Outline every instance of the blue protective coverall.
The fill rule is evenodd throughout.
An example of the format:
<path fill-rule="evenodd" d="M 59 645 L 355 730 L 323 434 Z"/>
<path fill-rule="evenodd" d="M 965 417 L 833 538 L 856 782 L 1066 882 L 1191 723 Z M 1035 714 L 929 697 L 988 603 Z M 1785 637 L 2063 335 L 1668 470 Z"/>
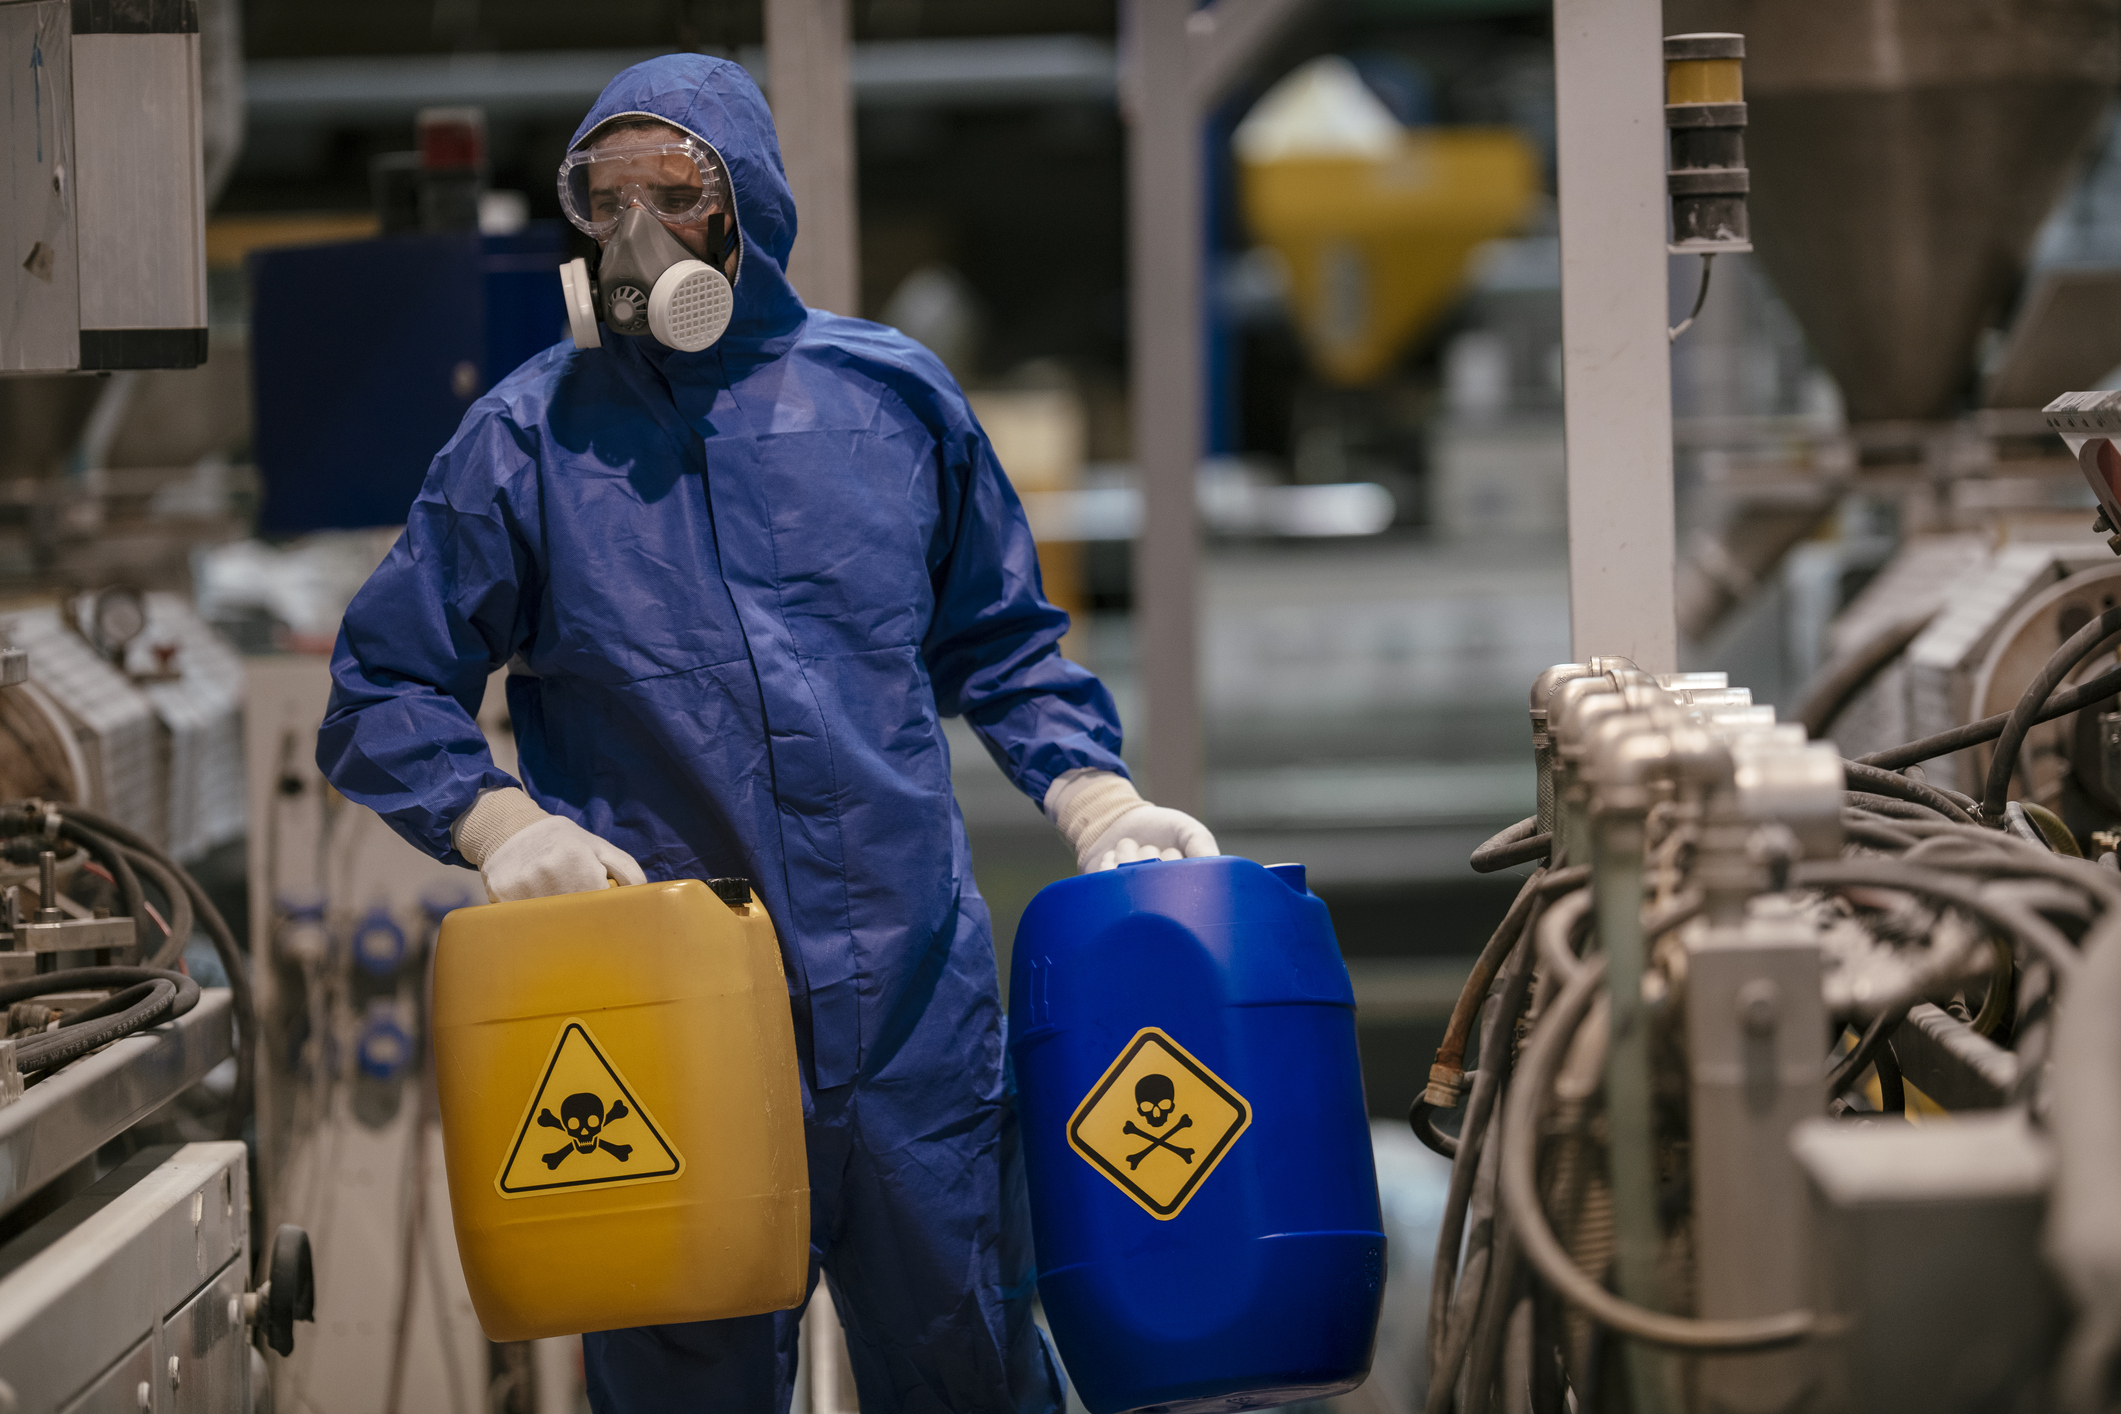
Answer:
<path fill-rule="evenodd" d="M 783 275 L 797 224 L 765 101 L 739 65 L 683 54 L 637 64 L 609 84 L 575 138 L 617 113 L 649 113 L 705 139 L 728 163 L 744 250 L 729 332 L 697 355 L 607 333 L 600 351 L 562 343 L 536 356 L 477 401 L 434 462 L 398 542 L 346 612 L 317 759 L 335 786 L 430 854 L 459 864 L 448 830 L 482 789 L 516 784 L 494 764 L 473 718 L 489 674 L 504 666 L 524 789 L 637 858 L 651 879 L 740 875 L 752 879 L 780 934 L 803 1065 L 813 1212 L 813 1266 L 831 1280 L 865 1411 L 1055 1410 L 1062 1396 L 1057 1368 L 1030 1318 L 1032 1274 L 987 910 L 974 885 L 940 718 L 962 713 L 1008 776 L 1034 800 L 1071 768 L 1122 771 L 1117 713 L 1102 684 L 1057 651 L 1068 618 L 1045 599 L 1023 512 L 961 392 L 935 357 L 893 329 L 805 308 Z M 584 1340 L 592 1404 L 603 1414 L 788 1408 L 797 1313 L 606 1333 Z"/>

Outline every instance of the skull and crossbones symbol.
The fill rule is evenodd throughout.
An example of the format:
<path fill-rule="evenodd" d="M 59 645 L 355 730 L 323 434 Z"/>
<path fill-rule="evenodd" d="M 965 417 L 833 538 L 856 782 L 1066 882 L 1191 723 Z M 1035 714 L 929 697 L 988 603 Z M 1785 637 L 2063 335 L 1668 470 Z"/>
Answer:
<path fill-rule="evenodd" d="M 540 1126 L 562 1130 L 570 1141 L 555 1152 L 541 1156 L 548 1169 L 555 1170 L 572 1153 L 590 1154 L 601 1148 L 622 1162 L 628 1162 L 634 1146 L 612 1143 L 600 1137 L 606 1126 L 628 1116 L 631 1112 L 622 1100 L 615 1102 L 607 1112 L 601 1097 L 588 1091 L 570 1095 L 562 1101 L 558 1119 L 549 1108 L 541 1109 L 537 1120 Z"/>
<path fill-rule="evenodd" d="M 1149 1074 L 1142 1077 L 1135 1086 L 1136 1109 L 1153 1128 L 1165 1125 L 1176 1105 L 1175 1090 L 1172 1080 L 1164 1074 Z M 1166 1149 L 1190 1166 L 1195 1150 L 1170 1144 L 1169 1137 L 1193 1125 L 1190 1115 L 1182 1116 L 1168 1129 L 1158 1133 L 1139 1128 L 1130 1120 L 1123 1126 L 1123 1133 L 1151 1141 L 1137 1153 L 1126 1156 L 1130 1170 L 1137 1169 L 1142 1161 L 1158 1148 Z"/>

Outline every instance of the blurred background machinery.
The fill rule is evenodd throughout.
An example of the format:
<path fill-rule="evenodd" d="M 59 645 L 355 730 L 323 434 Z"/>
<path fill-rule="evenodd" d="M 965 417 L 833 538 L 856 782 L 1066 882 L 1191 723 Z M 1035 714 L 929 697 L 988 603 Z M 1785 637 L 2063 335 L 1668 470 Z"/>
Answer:
<path fill-rule="evenodd" d="M 261 1208 L 309 1227 L 318 1248 L 316 1337 L 268 1374 L 287 1409 L 574 1409 L 580 1378 L 568 1347 L 488 1347 L 462 1302 L 424 1087 L 424 964 L 435 923 L 477 880 L 430 864 L 328 791 L 309 764 L 328 650 L 346 600 L 390 545 L 426 463 L 472 400 L 562 330 L 553 267 L 584 250 L 559 215 L 550 177 L 579 114 L 620 67 L 674 47 L 734 56 L 772 89 L 790 0 L 617 0 L 589 27 L 561 0 L 316 6 L 293 0 L 186 0 L 166 35 L 93 33 L 98 6 L 3 0 L 12 178 L 0 377 L 0 621 L 29 656 L 29 684 L 0 692 L 0 798 L 68 801 L 115 819 L 193 871 L 248 948 L 264 1040 L 252 1172 Z M 1404 1127 L 1468 976 L 1522 879 L 1465 867 L 1475 846 L 1535 808 L 1539 773 L 1521 743 L 1524 684 L 1571 653 L 1552 9 L 1537 0 L 1324 0 L 1291 6 L 1200 118 L 1201 422 L 1192 504 L 1205 540 L 1196 594 L 1202 812 L 1228 850 L 1304 862 L 1332 912 L 1358 991 L 1367 1083 L 1395 1235 L 1393 1290 L 1371 1399 L 1387 1411 L 1421 1403 L 1432 1353 L 1421 1327 L 1450 1174 Z M 2121 384 L 2121 38 L 2111 0 L 1947 0 L 1920 7 L 1819 0 L 1667 0 L 1662 31 L 1743 34 L 1753 253 L 1726 253 L 1671 358 L 1682 668 L 1719 668 L 1851 758 L 2009 710 L 2057 647 L 2112 606 L 2113 574 L 2080 468 L 2038 412 L 2059 393 Z M 845 172 L 806 239 L 842 230 L 846 270 L 833 301 L 925 341 L 965 383 L 1031 515 L 1049 591 L 1077 616 L 1066 648 L 1114 686 L 1152 790 L 1135 559 L 1147 518 L 1132 394 L 1124 28 L 1113 0 L 854 0 L 834 7 L 845 93 L 774 97 L 799 183 L 841 126 Z M 198 162 L 160 164 L 124 227 L 94 214 L 95 154 L 142 130 L 136 104 L 111 123 L 96 44 L 146 37 L 194 67 L 165 70 L 154 102 L 197 117 Z M 957 784 L 1005 970 L 1016 916 L 1071 860 L 1048 826 L 951 723 Z M 2013 788 L 2092 849 L 2121 801 L 2121 732 L 2106 701 L 2030 731 Z M 183 269 L 129 294 L 99 253 L 145 218 Z M 821 1312 L 800 1396 L 821 1413 L 852 1402 Z M 1979 743 L 1923 767 L 1934 785 L 1975 794 L 1992 770 Z M 1697 255 L 1669 258 L 1672 324 L 1703 289 Z M 2104 670 L 2095 652 L 2058 691 Z M 67 149 L 82 183 L 53 182 Z"/>

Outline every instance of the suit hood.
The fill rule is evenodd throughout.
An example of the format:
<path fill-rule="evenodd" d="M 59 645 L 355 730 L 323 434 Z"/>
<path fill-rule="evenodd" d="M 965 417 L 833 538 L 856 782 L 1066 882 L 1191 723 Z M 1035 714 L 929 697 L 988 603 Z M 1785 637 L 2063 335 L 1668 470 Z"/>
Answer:
<path fill-rule="evenodd" d="M 760 340 L 784 334 L 803 322 L 807 312 L 785 274 L 796 233 L 796 214 L 768 105 L 748 73 L 733 61 L 697 54 L 660 55 L 623 71 L 607 85 L 572 137 L 570 151 L 579 147 L 607 122 L 624 117 L 651 117 L 684 130 L 717 150 L 728 168 L 743 251 L 731 323 L 723 339 Z"/>

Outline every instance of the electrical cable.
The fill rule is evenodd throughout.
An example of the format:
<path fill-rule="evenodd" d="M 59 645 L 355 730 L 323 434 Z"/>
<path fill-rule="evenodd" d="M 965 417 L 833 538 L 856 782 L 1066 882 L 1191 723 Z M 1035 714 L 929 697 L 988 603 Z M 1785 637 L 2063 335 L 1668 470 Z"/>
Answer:
<path fill-rule="evenodd" d="M 141 967 L 106 966 L 62 970 L 0 985 L 0 1012 L 17 1002 L 51 994 L 92 990 L 114 990 L 116 995 L 62 1022 L 58 1029 L 15 1040 L 17 1069 L 28 1074 L 57 1067 L 149 1026 L 184 1015 L 196 1005 L 201 991 L 194 980 L 180 973 Z"/>
<path fill-rule="evenodd" d="M 1602 1324 L 1624 1336 L 1671 1349 L 1720 1352 L 1767 1349 L 1801 1342 L 1816 1330 L 1814 1313 L 1802 1309 L 1768 1317 L 1704 1320 L 1653 1311 L 1613 1295 L 1575 1266 L 1547 1223 L 1537 1192 L 1537 1153 L 1540 1118 L 1558 1063 L 1604 981 L 1605 959 L 1601 953 L 1590 958 L 1570 977 L 1543 1022 L 1535 1029 L 1521 1063 L 1521 1071 L 1508 1099 L 1500 1133 L 1500 1192 L 1522 1252 L 1559 1296 Z"/>
<path fill-rule="evenodd" d="M 2105 641 L 2121 631 L 2121 606 L 2110 607 L 2077 630 L 2051 655 L 2024 690 L 1997 739 L 1981 804 L 1983 816 L 1992 820 L 2001 818 L 2024 740 L 2057 687 L 2082 661 L 2094 654 Z"/>
<path fill-rule="evenodd" d="M 1688 316 L 1677 325 L 1668 329 L 1668 343 L 1673 343 L 1692 326 L 1704 306 L 1709 289 L 1712 264 L 1715 257 L 1713 253 L 1704 253 L 1702 257 L 1702 275 L 1695 302 Z"/>
<path fill-rule="evenodd" d="M 1895 770 L 1998 739 L 2011 720 L 2012 713 L 2003 713 L 1859 758 L 1860 763 Z M 2121 692 L 2121 666 L 2115 666 L 2069 690 L 2055 694 L 2033 717 L 2029 725 L 2038 725 L 2072 713 Z"/>
<path fill-rule="evenodd" d="M 1959 824 L 1978 825 L 1975 817 L 1937 789 L 1899 774 L 1860 762 L 1843 761 L 1845 778 L 1850 788 L 1876 795 L 1881 795 L 1923 806 Z"/>
<path fill-rule="evenodd" d="M 1547 859 L 1552 843 L 1552 832 L 1539 831 L 1537 817 L 1533 816 L 1520 821 L 1497 833 L 1475 849 L 1470 857 L 1471 868 L 1477 873 L 1488 874 L 1526 863 Z"/>

